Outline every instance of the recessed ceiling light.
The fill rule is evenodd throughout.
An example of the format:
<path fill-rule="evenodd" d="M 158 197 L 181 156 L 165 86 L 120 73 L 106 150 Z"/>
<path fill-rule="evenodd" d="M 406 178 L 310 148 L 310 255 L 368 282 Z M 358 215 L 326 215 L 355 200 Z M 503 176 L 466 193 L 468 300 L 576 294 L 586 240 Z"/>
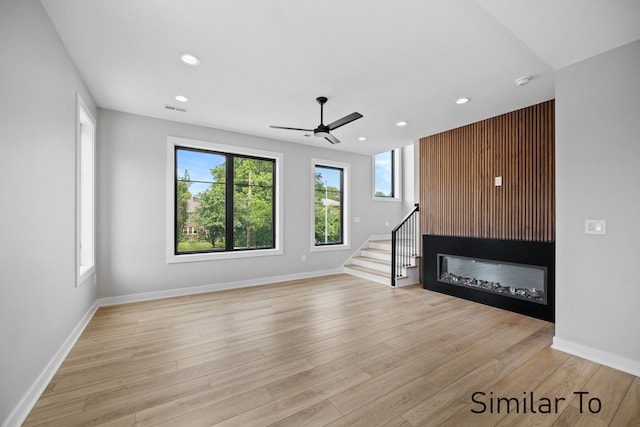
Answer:
<path fill-rule="evenodd" d="M 470 100 L 471 99 L 467 97 L 463 97 L 456 100 L 456 104 L 458 104 L 460 105 L 468 103 Z"/>
<path fill-rule="evenodd" d="M 182 56 L 181 54 L 181 59 L 185 64 L 195 66 L 200 64 L 200 60 L 197 56 L 190 54 L 183 54 Z"/>
<path fill-rule="evenodd" d="M 409 123 L 406 121 L 400 121 L 395 123 L 396 126 L 401 127 L 405 126 Z"/>
<path fill-rule="evenodd" d="M 359 137 L 358 140 L 361 141 L 366 141 L 367 139 L 366 137 L 362 136 L 363 137 Z"/>
<path fill-rule="evenodd" d="M 532 77 L 530 76 L 523 76 L 525 77 L 521 77 L 515 80 L 515 84 L 518 86 L 523 86 L 528 84 L 532 79 Z"/>
<path fill-rule="evenodd" d="M 177 101 L 184 102 L 188 102 L 189 100 L 190 99 L 185 96 L 181 95 L 174 96 Z"/>

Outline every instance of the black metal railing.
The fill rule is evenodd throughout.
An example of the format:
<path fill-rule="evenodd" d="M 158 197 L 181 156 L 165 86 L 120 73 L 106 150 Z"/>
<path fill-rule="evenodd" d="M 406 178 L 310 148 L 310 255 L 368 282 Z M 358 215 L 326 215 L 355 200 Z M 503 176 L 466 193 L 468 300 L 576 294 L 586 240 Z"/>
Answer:
<path fill-rule="evenodd" d="M 408 214 L 402 220 L 391 232 L 391 286 L 395 287 L 397 278 L 402 276 L 402 268 L 412 265 L 418 253 L 418 220 L 419 204 L 415 204 L 414 209 Z"/>

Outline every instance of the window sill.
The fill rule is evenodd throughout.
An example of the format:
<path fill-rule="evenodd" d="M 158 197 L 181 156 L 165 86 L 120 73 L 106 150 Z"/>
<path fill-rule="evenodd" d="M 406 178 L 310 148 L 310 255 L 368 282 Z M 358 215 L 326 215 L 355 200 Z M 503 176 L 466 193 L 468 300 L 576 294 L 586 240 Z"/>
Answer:
<path fill-rule="evenodd" d="M 322 245 L 318 246 L 314 245 L 311 248 L 311 252 L 326 252 L 333 251 L 346 250 L 350 249 L 350 245 L 348 244 L 341 244 L 337 245 Z"/>
<path fill-rule="evenodd" d="M 207 261 L 223 260 L 247 258 L 282 255 L 283 251 L 280 249 L 263 249 L 261 250 L 231 251 L 227 252 L 209 253 L 202 253 L 190 254 L 176 255 L 172 253 L 167 255 L 167 264 Z"/>
<path fill-rule="evenodd" d="M 80 286 L 86 282 L 89 278 L 95 274 L 95 266 L 91 266 L 87 268 L 82 268 L 78 273 L 76 279 L 76 287 Z"/>
<path fill-rule="evenodd" d="M 373 201 L 388 202 L 402 202 L 402 198 L 398 197 L 379 197 L 373 196 L 372 199 Z"/>

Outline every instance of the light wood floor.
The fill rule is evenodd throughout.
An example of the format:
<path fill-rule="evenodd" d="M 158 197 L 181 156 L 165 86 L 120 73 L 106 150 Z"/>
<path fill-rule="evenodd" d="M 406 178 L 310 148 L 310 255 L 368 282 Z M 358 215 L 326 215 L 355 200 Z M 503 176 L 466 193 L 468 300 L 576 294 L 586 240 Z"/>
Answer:
<path fill-rule="evenodd" d="M 212 425 L 233 426 L 357 426 L 410 426 L 433 425 L 468 426 L 550 425 L 557 426 L 640 426 L 640 378 L 551 349 L 553 324 L 421 289 L 417 286 L 395 289 L 342 274 L 313 279 L 104 308 L 99 309 L 29 416 L 24 425 L 69 426 L 107 425 L 116 426 L 205 426 Z M 560 398 L 557 413 L 531 413 L 529 392 L 534 394 L 535 405 Z M 503 403 L 500 413 L 490 413 L 490 396 L 520 399 L 517 412 L 514 401 L 508 410 Z M 588 413 L 588 402 L 597 410 L 595 397 L 602 403 L 598 413 Z M 585 392 L 581 414 L 579 396 L 573 392 Z M 521 400 L 527 399 L 526 414 Z"/>

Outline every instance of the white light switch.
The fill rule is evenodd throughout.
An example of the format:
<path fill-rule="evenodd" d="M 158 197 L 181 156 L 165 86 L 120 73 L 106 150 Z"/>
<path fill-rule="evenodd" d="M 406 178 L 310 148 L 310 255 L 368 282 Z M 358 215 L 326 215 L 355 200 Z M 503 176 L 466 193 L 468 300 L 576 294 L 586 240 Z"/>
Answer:
<path fill-rule="evenodd" d="M 502 186 L 502 176 L 497 176 L 496 178 L 495 176 L 494 183 L 495 181 L 495 186 Z"/>
<path fill-rule="evenodd" d="M 589 220 L 585 220 L 585 234 L 591 234 L 606 235 L 606 220 L 591 220 L 587 219 Z"/>

